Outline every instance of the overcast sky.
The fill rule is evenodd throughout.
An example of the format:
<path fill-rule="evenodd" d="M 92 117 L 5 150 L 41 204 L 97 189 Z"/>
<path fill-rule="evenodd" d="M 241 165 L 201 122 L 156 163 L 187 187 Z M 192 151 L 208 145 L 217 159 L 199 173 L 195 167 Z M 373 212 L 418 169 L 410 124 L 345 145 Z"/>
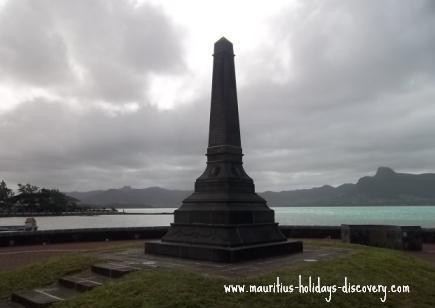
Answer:
<path fill-rule="evenodd" d="M 244 165 L 247 173 L 255 180 L 257 191 L 273 190 L 277 191 L 354 182 L 361 176 L 373 174 L 378 166 L 389 166 L 400 172 L 435 172 L 435 1 L 222 1 L 212 1 L 28 0 L 0 0 L 0 177 L 14 188 L 17 183 L 28 183 L 68 191 L 130 186 L 137 188 L 152 186 L 193 190 L 193 183 L 205 167 L 210 102 L 213 43 L 224 35 L 234 43 Z"/>

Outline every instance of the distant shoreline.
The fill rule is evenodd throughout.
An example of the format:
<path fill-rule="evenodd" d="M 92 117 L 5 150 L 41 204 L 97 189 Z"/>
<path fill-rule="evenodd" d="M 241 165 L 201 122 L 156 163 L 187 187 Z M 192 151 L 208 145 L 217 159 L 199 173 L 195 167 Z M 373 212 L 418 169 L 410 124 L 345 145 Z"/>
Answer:
<path fill-rule="evenodd" d="M 149 207 L 143 208 L 132 208 L 124 207 L 122 208 L 116 208 L 117 211 L 97 209 L 92 211 L 70 212 L 57 213 L 51 212 L 24 212 L 0 213 L 0 218 L 39 217 L 51 217 L 74 216 L 92 216 L 115 215 L 128 215 L 126 216 L 135 215 L 172 215 L 175 213 L 171 210 L 178 207 L 150 208 Z M 392 204 L 376 205 L 372 204 L 368 205 L 343 205 L 338 204 L 334 205 L 300 205 L 278 206 L 268 206 L 276 211 L 277 210 L 288 208 L 356 208 L 360 207 L 367 208 L 386 207 L 384 208 L 393 207 L 406 207 L 410 208 L 415 207 L 435 207 L 435 204 L 420 204 L 416 205 L 402 204 Z M 156 210 L 156 212 L 126 212 L 122 210 L 149 210 L 151 209 Z"/>

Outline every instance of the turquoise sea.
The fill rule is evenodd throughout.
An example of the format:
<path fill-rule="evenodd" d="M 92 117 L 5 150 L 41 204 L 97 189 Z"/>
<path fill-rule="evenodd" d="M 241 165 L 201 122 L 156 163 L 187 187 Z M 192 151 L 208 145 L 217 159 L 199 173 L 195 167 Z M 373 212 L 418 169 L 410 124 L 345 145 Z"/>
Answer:
<path fill-rule="evenodd" d="M 275 216 L 279 223 L 285 225 L 327 225 L 356 224 L 380 224 L 403 225 L 418 225 L 424 227 L 435 227 L 435 206 L 366 206 L 356 207 L 298 207 L 274 208 L 275 212 Z"/>
<path fill-rule="evenodd" d="M 356 207 L 281 207 L 273 208 L 275 212 L 276 221 L 283 225 L 324 225 L 337 226 L 343 224 L 380 224 L 403 225 L 415 225 L 435 228 L 435 206 L 384 206 Z M 110 215 L 88 216 L 69 216 L 47 217 L 35 217 L 40 230 L 91 228 L 126 227 L 157 226 L 168 226 L 173 220 L 173 215 L 160 215 Z M 25 217 L 9 217 L 7 218 L 0 218 L 0 226 L 9 225 L 20 225 L 24 224 Z M 143 213 L 151 213 L 172 212 L 176 208 L 167 208 L 161 209 L 155 208 L 153 209 L 125 209 L 126 212 Z"/>

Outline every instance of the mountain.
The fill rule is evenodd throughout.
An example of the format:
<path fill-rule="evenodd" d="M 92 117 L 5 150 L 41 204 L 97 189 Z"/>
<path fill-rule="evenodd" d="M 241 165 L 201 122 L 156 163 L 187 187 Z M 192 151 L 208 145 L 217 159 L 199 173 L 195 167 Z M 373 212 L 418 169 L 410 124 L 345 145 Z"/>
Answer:
<path fill-rule="evenodd" d="M 373 198 L 410 198 L 431 199 L 435 199 L 435 174 L 427 173 L 418 175 L 414 174 L 396 173 L 392 169 L 385 167 L 380 167 L 374 177 L 364 177 L 360 179 L 357 184 L 358 191 Z"/>
<path fill-rule="evenodd" d="M 275 192 L 266 192 L 261 195 L 273 206 L 301 206 L 305 205 L 314 206 L 371 205 L 414 205 L 435 204 L 435 174 L 428 173 L 424 174 L 416 174 L 396 173 L 393 169 L 386 167 L 379 167 L 374 176 L 366 176 L 359 179 L 356 184 L 344 184 L 335 188 L 327 185 L 315 188 L 298 190 Z"/>
<path fill-rule="evenodd" d="M 354 184 L 347 183 L 336 187 L 326 185 L 309 189 L 292 190 L 277 192 L 268 191 L 259 194 L 265 198 L 270 206 L 346 206 L 369 205 L 414 205 L 435 204 L 435 173 L 416 174 L 396 173 L 393 169 L 386 167 L 379 167 L 375 175 L 362 177 Z M 66 194 L 80 200 L 85 204 L 92 204 L 102 206 L 127 207 L 177 207 L 181 205 L 182 200 L 192 193 L 192 191 L 172 190 L 155 187 L 140 189 L 133 189 L 129 187 L 124 188 L 83 192 L 72 192 Z"/>
<path fill-rule="evenodd" d="M 112 207 L 138 208 L 159 207 L 178 207 L 181 203 L 182 200 L 192 193 L 191 191 L 175 190 L 166 189 L 158 187 L 152 187 L 141 189 L 134 189 L 128 186 L 118 189 L 100 190 L 85 192 L 71 192 L 66 194 L 79 200 L 84 204 L 88 204 L 100 206 Z"/>

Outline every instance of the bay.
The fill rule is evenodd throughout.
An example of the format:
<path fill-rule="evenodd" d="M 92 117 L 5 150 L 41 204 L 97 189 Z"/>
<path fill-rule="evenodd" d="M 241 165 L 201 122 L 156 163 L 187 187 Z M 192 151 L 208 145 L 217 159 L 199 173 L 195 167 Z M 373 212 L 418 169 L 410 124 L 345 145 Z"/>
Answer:
<path fill-rule="evenodd" d="M 283 225 L 323 225 L 338 226 L 342 224 L 379 224 L 402 225 L 416 225 L 428 228 L 435 228 L 435 206 L 381 206 L 359 207 L 353 206 L 351 207 L 280 207 L 274 208 L 276 221 Z M 40 230 L 72 229 L 93 228 L 128 227 L 167 226 L 173 221 L 173 215 L 162 215 L 158 214 L 146 215 L 152 213 L 173 212 L 176 208 L 154 208 L 152 209 L 125 209 L 126 212 L 142 214 L 145 215 L 109 215 L 87 216 L 50 216 L 36 217 L 37 223 Z M 23 225 L 26 217 L 8 217 L 6 218 L 0 218 L 0 226 L 11 225 Z"/>

